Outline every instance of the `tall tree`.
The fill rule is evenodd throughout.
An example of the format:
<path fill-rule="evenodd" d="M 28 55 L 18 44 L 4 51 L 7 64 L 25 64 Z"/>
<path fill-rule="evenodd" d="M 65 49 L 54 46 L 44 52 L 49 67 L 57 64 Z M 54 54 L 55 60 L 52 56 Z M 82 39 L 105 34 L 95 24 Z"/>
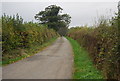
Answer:
<path fill-rule="evenodd" d="M 53 5 L 49 5 L 51 6 L 46 7 L 44 11 L 40 11 L 39 13 L 35 15 L 35 19 L 37 20 L 42 24 L 47 24 L 48 26 L 48 28 L 52 28 L 57 31 L 59 31 L 59 29 L 64 28 L 66 29 L 66 27 L 67 29 L 71 20 L 70 19 L 71 17 L 67 14 L 61 14 L 63 9 L 59 6 Z"/>

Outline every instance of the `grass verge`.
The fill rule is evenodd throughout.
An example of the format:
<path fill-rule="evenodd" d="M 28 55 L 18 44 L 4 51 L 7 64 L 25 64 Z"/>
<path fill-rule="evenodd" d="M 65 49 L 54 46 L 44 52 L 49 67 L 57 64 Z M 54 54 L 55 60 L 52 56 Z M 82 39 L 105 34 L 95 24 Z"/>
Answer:
<path fill-rule="evenodd" d="M 7 59 L 4 61 L 0 62 L 0 65 L 4 66 L 18 61 L 31 56 L 41 51 L 48 46 L 54 42 L 57 38 L 58 37 L 53 37 L 55 38 L 52 38 L 48 41 L 46 42 L 42 45 L 37 45 L 33 46 L 30 48 L 23 49 L 25 50 L 25 54 L 21 55 L 23 56 L 18 56 L 14 58 L 8 59 Z M 21 50 L 14 50 L 10 52 L 14 54 L 16 53 L 16 54 Z"/>
<path fill-rule="evenodd" d="M 73 79 L 103 79 L 102 73 L 95 68 L 91 60 L 88 55 L 87 51 L 86 51 L 77 43 L 78 42 L 72 39 L 73 38 L 66 37 L 70 42 L 72 46 L 74 53 L 74 68 Z"/>

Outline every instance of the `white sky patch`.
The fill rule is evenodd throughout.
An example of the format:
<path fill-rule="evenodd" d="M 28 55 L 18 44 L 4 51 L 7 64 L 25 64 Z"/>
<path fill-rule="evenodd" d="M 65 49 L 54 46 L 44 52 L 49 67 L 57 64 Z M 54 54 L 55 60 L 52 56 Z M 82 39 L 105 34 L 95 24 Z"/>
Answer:
<path fill-rule="evenodd" d="M 3 2 L 118 2 L 120 0 L 0 0 Z"/>
<path fill-rule="evenodd" d="M 0 17 L 2 14 L 2 3 L 0 1 Z M 0 21 L 0 23 L 1 23 L 1 22 Z"/>
<path fill-rule="evenodd" d="M 35 23 L 37 21 L 34 18 L 35 14 L 36 14 L 40 11 L 44 10 L 45 8 L 46 7 L 50 5 L 55 5 L 59 6 L 63 8 L 63 13 L 67 13 L 68 14 L 72 17 L 71 20 L 70 26 L 73 27 L 71 26 L 76 26 L 87 25 L 85 24 L 90 25 L 92 25 L 94 23 L 94 19 L 104 15 L 105 16 L 113 17 L 111 16 L 113 16 L 116 11 L 117 13 L 117 7 L 118 3 L 116 2 L 2 2 L 2 13 L 6 13 L 8 15 L 14 15 L 18 13 L 24 20 L 25 21 L 32 21 L 32 19 Z M 108 0 L 111 1 L 113 0 Z"/>

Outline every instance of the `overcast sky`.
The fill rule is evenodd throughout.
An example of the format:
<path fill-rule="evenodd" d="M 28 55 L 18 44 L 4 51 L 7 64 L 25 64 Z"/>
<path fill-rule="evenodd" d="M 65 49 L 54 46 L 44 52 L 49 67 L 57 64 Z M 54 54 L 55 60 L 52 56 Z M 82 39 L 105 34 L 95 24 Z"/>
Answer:
<path fill-rule="evenodd" d="M 24 20 L 25 21 L 31 21 L 31 20 L 35 21 L 34 17 L 36 13 L 37 13 L 42 10 L 44 10 L 44 8 L 50 5 L 57 5 L 63 8 L 63 13 L 67 13 L 68 14 L 72 17 L 71 20 L 70 26 L 76 26 L 87 25 L 85 24 L 90 25 L 92 25 L 94 23 L 94 19 L 97 17 L 104 15 L 110 16 L 111 17 L 116 11 L 117 13 L 117 4 L 119 3 L 111 1 L 109 2 L 2 2 L 2 13 L 7 13 L 5 14 L 12 15 L 18 13 Z"/>

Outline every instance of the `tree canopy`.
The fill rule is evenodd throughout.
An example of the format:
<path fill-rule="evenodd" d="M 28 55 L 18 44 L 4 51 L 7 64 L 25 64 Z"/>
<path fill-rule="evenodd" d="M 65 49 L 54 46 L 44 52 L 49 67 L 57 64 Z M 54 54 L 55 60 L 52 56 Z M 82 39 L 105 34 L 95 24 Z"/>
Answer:
<path fill-rule="evenodd" d="M 70 15 L 66 14 L 62 14 L 62 10 L 64 10 L 59 6 L 53 5 L 49 5 L 51 6 L 46 7 L 44 11 L 40 11 L 39 13 L 35 15 L 35 19 L 39 21 L 41 24 L 45 24 L 48 25 L 48 28 L 52 28 L 57 31 L 59 31 L 59 29 L 64 28 L 66 29 L 66 27 L 67 29 L 71 20 L 69 19 L 71 19 Z"/>

